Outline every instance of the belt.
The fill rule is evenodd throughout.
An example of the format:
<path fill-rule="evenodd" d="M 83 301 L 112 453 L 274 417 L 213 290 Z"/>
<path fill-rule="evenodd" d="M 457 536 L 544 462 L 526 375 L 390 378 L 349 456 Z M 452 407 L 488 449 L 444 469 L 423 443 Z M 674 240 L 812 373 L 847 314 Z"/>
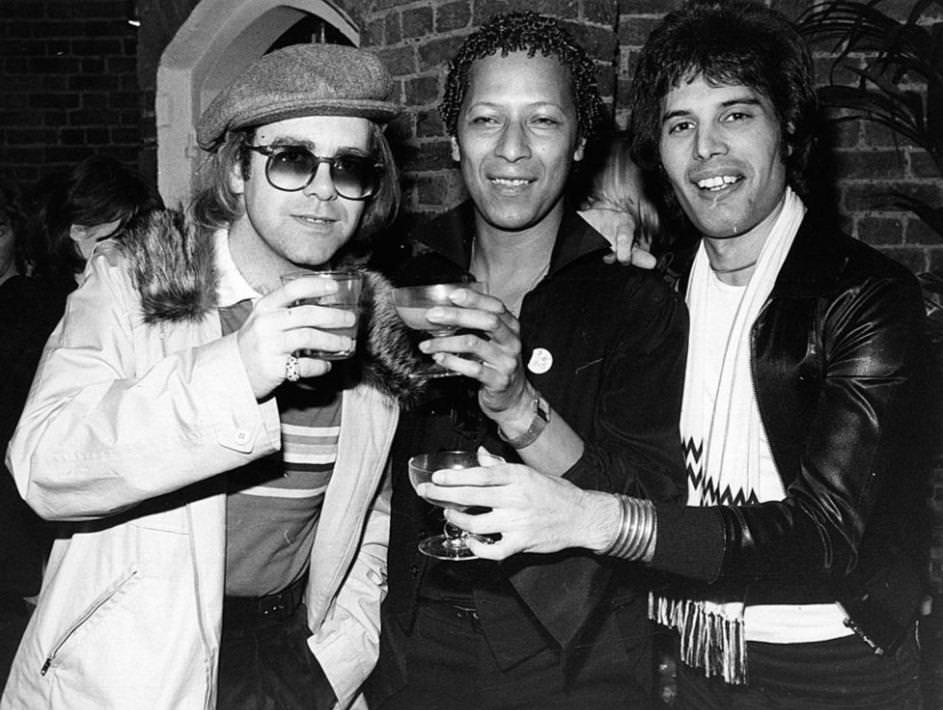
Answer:
<path fill-rule="evenodd" d="M 223 613 L 227 620 L 241 620 L 245 621 L 281 619 L 291 617 L 301 604 L 305 592 L 308 575 L 304 574 L 297 580 L 279 592 L 273 594 L 260 597 L 224 596 Z"/>

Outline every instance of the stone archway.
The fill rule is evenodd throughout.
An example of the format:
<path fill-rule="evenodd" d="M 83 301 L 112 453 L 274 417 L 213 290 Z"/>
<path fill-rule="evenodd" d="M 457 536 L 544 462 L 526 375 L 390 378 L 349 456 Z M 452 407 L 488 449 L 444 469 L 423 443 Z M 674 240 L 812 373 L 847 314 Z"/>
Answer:
<path fill-rule="evenodd" d="M 315 16 L 328 23 L 355 46 L 360 46 L 359 30 L 345 12 L 327 0 L 201 0 L 163 52 L 157 73 L 155 104 L 157 136 L 157 166 L 158 186 L 166 205 L 175 207 L 186 203 L 191 193 L 192 181 L 201 153 L 196 143 L 194 127 L 202 110 L 220 90 L 257 58 L 266 52 L 281 35 L 305 17 Z"/>

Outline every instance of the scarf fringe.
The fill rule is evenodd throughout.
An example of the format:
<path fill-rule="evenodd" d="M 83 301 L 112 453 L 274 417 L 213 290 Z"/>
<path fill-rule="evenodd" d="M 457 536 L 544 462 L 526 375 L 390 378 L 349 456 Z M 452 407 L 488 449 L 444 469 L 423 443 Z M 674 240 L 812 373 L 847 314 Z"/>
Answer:
<path fill-rule="evenodd" d="M 704 669 L 705 677 L 722 677 L 727 684 L 742 685 L 747 684 L 747 651 L 742 618 L 730 618 L 718 613 L 708 611 L 703 601 L 699 600 L 669 598 L 651 593 L 649 597 L 649 618 L 660 624 L 678 631 L 680 639 L 680 660 L 691 667 Z"/>

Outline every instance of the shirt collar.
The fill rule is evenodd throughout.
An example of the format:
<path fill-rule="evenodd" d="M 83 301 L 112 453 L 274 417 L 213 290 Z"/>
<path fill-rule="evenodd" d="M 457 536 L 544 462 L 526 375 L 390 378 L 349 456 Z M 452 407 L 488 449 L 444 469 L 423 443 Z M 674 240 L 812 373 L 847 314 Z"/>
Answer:
<path fill-rule="evenodd" d="M 244 300 L 257 300 L 262 296 L 246 280 L 234 263 L 229 246 L 229 232 L 225 229 L 219 229 L 213 233 L 214 244 L 215 264 L 218 277 L 218 307 L 227 307 Z"/>
<path fill-rule="evenodd" d="M 466 270 L 469 266 L 471 245 L 474 238 L 474 204 L 469 200 L 420 228 L 417 239 L 427 247 Z M 564 212 L 551 259 L 550 274 L 555 273 L 586 254 L 602 251 L 607 254 L 610 250 L 610 243 L 568 205 Z"/>

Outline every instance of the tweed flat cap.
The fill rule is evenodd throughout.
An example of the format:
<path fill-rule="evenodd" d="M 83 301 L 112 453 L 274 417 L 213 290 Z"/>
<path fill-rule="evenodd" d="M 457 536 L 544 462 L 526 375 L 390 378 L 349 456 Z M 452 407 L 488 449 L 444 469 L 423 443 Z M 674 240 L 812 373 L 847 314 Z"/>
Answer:
<path fill-rule="evenodd" d="M 312 115 L 332 115 L 362 117 L 383 123 L 400 114 L 401 106 L 388 100 L 392 87 L 392 81 L 386 68 L 374 54 L 354 47 L 332 44 L 302 44 L 289 46 L 264 55 L 248 67 L 232 84 L 217 95 L 203 113 L 197 125 L 197 141 L 201 148 L 212 150 L 220 144 L 228 131 L 266 124 L 290 118 Z"/>

